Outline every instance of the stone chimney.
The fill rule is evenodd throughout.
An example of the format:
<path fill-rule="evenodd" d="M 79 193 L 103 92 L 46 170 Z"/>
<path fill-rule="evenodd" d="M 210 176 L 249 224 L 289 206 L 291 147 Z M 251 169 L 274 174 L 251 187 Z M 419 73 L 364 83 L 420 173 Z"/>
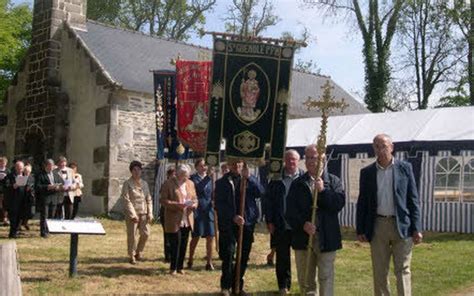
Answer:
<path fill-rule="evenodd" d="M 69 98 L 61 89 L 59 70 L 61 51 L 61 31 L 66 21 L 74 28 L 86 30 L 86 22 L 87 0 L 35 0 L 33 11 L 32 40 L 27 59 L 28 78 L 25 98 L 18 103 L 17 110 L 15 133 L 15 156 L 19 157 L 31 155 L 30 147 L 32 143 L 27 143 L 27 139 L 38 138 L 38 144 L 36 148 L 43 151 L 43 157 L 55 157 L 66 152 L 68 128 L 68 112 Z"/>

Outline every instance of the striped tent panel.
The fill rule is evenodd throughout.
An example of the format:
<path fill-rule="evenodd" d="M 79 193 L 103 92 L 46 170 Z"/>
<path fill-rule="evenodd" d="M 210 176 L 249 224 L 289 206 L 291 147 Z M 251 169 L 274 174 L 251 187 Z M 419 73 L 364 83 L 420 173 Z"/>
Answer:
<path fill-rule="evenodd" d="M 349 176 L 349 154 L 341 154 L 341 182 L 346 194 L 346 202 L 345 206 L 342 210 L 339 215 L 340 225 L 350 227 L 355 227 L 356 217 L 356 203 L 350 201 L 350 197 L 349 193 L 350 191 Z M 362 158 L 367 158 L 367 153 L 361 153 L 361 156 L 365 154 L 365 157 L 359 157 Z"/>
<path fill-rule="evenodd" d="M 354 158 L 359 159 L 364 159 L 368 158 L 368 153 L 356 153 L 356 157 Z"/>
<path fill-rule="evenodd" d="M 437 155 L 441 157 L 447 157 L 452 155 L 451 151 L 447 150 L 440 150 Z"/>
<path fill-rule="evenodd" d="M 463 150 L 461 152 L 460 150 L 460 155 L 464 157 L 474 156 L 474 151 L 468 150 L 469 151 Z"/>
<path fill-rule="evenodd" d="M 420 182 L 419 189 L 420 203 L 422 222 L 422 229 L 427 230 L 432 229 L 432 222 L 430 218 L 432 210 L 432 201 L 434 182 L 434 175 L 435 159 L 434 157 L 430 157 L 428 152 L 424 151 L 422 154 L 422 161 L 419 182 Z"/>
<path fill-rule="evenodd" d="M 431 220 L 430 227 L 424 230 L 442 232 L 448 232 L 471 233 L 473 232 L 473 218 L 474 210 L 473 212 L 474 205 L 472 204 L 453 202 L 442 202 L 440 203 L 434 203 L 431 209 Z"/>
<path fill-rule="evenodd" d="M 404 151 L 399 151 L 395 152 L 395 158 L 399 160 L 406 160 L 408 157 L 408 152 Z"/>
<path fill-rule="evenodd" d="M 156 173 L 155 180 L 155 184 L 153 198 L 153 214 L 156 220 L 157 219 L 158 219 L 160 211 L 160 209 L 159 202 L 161 185 L 162 185 L 166 178 L 166 166 L 167 160 L 165 159 L 158 167 Z"/>

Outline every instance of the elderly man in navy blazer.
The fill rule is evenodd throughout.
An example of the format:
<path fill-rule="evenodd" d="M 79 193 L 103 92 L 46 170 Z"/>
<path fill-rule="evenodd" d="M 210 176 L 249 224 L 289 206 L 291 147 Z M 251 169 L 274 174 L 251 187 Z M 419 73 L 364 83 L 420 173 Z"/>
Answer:
<path fill-rule="evenodd" d="M 362 169 L 360 173 L 360 191 L 357 206 L 357 232 L 358 240 L 362 242 L 370 242 L 374 281 L 374 295 L 390 295 L 388 275 L 390 259 L 393 255 L 395 276 L 396 274 L 398 295 L 411 295 L 411 276 L 410 267 L 413 243 L 418 244 L 422 241 L 419 200 L 417 189 L 411 163 L 394 159 L 392 155 L 393 151 L 393 144 L 391 138 L 384 134 L 378 134 L 373 141 L 373 148 L 377 159 L 376 162 Z"/>

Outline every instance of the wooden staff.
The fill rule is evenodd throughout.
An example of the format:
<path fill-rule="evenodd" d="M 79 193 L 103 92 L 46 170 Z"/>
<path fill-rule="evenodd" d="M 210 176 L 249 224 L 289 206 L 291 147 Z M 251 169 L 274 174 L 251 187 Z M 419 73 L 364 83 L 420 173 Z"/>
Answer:
<path fill-rule="evenodd" d="M 219 242 L 218 237 L 219 239 L 218 226 L 218 220 L 217 211 L 215 205 L 215 189 L 216 177 L 217 171 L 212 174 L 212 204 L 214 216 L 214 220 L 215 236 L 215 248 L 217 253 L 219 253 Z"/>
<path fill-rule="evenodd" d="M 308 109 L 313 108 L 319 108 L 322 114 L 320 134 L 318 135 L 317 148 L 318 153 L 316 170 L 317 174 L 317 178 L 321 177 L 324 169 L 324 155 L 326 148 L 326 142 L 327 126 L 330 109 L 341 109 L 342 112 L 347 105 L 343 99 L 339 102 L 335 101 L 331 94 L 331 90 L 333 88 L 328 80 L 321 88 L 323 89 L 323 95 L 320 101 L 315 101 L 310 98 L 304 103 Z M 313 247 L 314 241 L 314 235 L 310 234 L 308 240 L 305 271 L 304 281 L 305 280 L 301 294 L 305 295 L 309 283 L 312 279 L 309 278 L 310 264 L 312 254 L 314 251 Z M 311 220 L 312 225 L 317 225 L 317 210 L 318 192 L 316 188 L 313 189 L 313 200 Z"/>
<path fill-rule="evenodd" d="M 237 295 L 240 293 L 240 279 L 242 254 L 243 236 L 244 225 L 239 225 L 237 248 L 236 264 L 235 273 L 235 288 L 234 290 Z M 247 182 L 247 177 L 242 175 L 240 186 L 240 210 L 239 215 L 245 219 L 244 214 L 246 194 Z M 248 169 L 247 168 L 244 164 L 244 169 Z"/>

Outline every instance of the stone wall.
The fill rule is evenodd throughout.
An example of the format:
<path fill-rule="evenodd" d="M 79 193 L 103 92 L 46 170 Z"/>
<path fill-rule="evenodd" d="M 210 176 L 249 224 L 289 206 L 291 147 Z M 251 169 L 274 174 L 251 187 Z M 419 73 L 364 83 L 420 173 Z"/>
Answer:
<path fill-rule="evenodd" d="M 78 39 L 72 30 L 64 29 L 61 38 L 62 50 L 59 75 L 62 83 L 62 89 L 69 94 L 68 108 L 69 112 L 68 120 L 69 128 L 66 144 L 66 155 L 68 160 L 77 162 L 85 186 L 83 190 L 84 197 L 80 209 L 80 214 L 101 214 L 107 212 L 106 199 L 106 190 L 101 189 L 101 184 L 108 174 L 108 164 L 106 151 L 110 119 L 109 110 L 109 98 L 112 92 L 110 87 L 100 85 L 97 81 L 97 74 L 102 73 L 95 65 L 94 61 L 83 48 L 77 45 Z"/>
<path fill-rule="evenodd" d="M 114 93 L 111 102 L 111 115 L 109 157 L 110 168 L 109 175 L 108 204 L 109 212 L 113 215 L 122 213 L 122 205 L 119 199 L 123 182 L 131 176 L 128 168 L 129 164 L 132 160 L 140 160 L 144 165 L 143 176 L 150 186 L 153 191 L 154 184 L 156 149 L 156 137 L 154 107 L 154 102 L 151 94 L 138 93 L 121 90 Z"/>
<path fill-rule="evenodd" d="M 24 158 L 33 156 L 37 164 L 46 157 L 55 157 L 66 152 L 66 140 L 68 132 L 68 105 L 69 97 L 61 88 L 61 82 L 59 74 L 61 50 L 60 33 L 64 21 L 68 19 L 78 27 L 85 27 L 86 0 L 35 0 L 33 10 L 32 41 L 24 65 L 22 73 L 18 73 L 16 81 L 9 90 L 8 99 L 4 108 L 8 121 L 6 140 L 14 143 L 5 145 L 9 158 L 18 157 Z"/>

